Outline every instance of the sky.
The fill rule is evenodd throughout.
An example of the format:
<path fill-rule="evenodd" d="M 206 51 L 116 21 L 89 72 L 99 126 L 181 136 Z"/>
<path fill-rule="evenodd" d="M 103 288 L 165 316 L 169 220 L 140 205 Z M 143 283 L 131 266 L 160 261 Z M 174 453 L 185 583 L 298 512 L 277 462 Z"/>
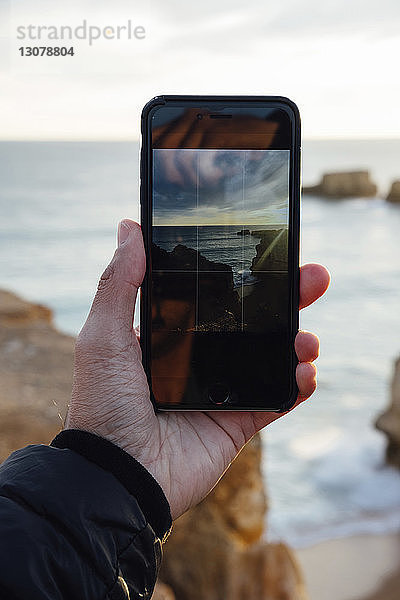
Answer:
<path fill-rule="evenodd" d="M 31 140 L 138 140 L 141 108 L 149 98 L 161 93 L 210 94 L 250 94 L 285 95 L 294 100 L 301 110 L 304 138 L 400 138 L 400 91 L 397 62 L 400 55 L 400 2 L 396 0 L 237 0 L 204 0 L 200 3 L 178 0 L 129 1 L 125 0 L 68 0 L 0 0 L 0 139 Z M 83 26 L 107 28 L 109 39 L 86 40 L 80 39 L 58 41 L 47 39 L 43 32 L 41 40 L 27 38 L 27 26 L 60 28 Z M 19 47 L 56 44 L 74 48 L 75 56 L 57 57 L 21 57 Z M 127 27 L 129 20 L 132 31 L 136 26 L 140 39 L 111 39 L 112 28 Z"/>
<path fill-rule="evenodd" d="M 288 216 L 289 180 L 289 150 L 191 150 L 156 149 L 154 153 L 154 174 L 153 221 L 155 225 L 258 225 L 287 224 Z M 180 172 L 185 173 L 184 179 L 172 182 L 169 157 L 172 153 L 173 159 L 181 165 Z"/>

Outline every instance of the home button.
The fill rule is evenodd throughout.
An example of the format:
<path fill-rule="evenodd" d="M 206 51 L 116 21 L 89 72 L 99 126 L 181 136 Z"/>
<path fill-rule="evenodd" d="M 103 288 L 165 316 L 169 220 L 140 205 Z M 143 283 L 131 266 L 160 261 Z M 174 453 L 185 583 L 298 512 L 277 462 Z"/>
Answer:
<path fill-rule="evenodd" d="M 214 382 L 208 389 L 208 398 L 213 404 L 220 405 L 224 404 L 228 402 L 230 398 L 230 392 L 229 388 L 225 383 L 219 382 Z"/>

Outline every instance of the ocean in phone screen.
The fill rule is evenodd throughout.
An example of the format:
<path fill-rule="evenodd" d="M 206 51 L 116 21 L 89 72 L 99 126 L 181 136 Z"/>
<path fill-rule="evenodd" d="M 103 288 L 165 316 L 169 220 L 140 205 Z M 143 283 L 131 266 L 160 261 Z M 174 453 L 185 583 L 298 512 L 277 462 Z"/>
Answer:
<path fill-rule="evenodd" d="M 289 150 L 230 150 L 154 149 L 153 155 L 152 314 L 152 378 L 157 400 L 165 403 L 202 405 L 207 401 L 207 388 L 213 383 L 218 382 L 230 388 L 229 404 L 262 406 L 266 395 L 275 394 L 276 401 L 288 392 L 289 354 L 288 222 L 289 202 Z M 167 393 L 173 378 L 187 379 L 186 385 L 181 385 L 179 395 Z M 180 357 L 179 365 L 166 373 L 166 364 L 171 365 L 171 355 Z"/>

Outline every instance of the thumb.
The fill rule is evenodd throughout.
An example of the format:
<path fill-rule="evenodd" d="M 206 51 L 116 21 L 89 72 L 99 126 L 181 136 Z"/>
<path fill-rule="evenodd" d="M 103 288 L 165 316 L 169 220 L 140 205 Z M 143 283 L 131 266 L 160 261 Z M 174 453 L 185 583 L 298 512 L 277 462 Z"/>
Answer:
<path fill-rule="evenodd" d="M 135 305 L 138 289 L 142 283 L 146 267 L 145 254 L 141 229 L 137 223 L 131 220 L 125 219 L 118 225 L 118 247 L 110 263 L 105 270 L 100 279 L 98 287 L 85 327 L 95 326 L 98 333 L 102 332 L 107 335 L 118 332 L 119 336 L 125 332 L 132 332 Z"/>

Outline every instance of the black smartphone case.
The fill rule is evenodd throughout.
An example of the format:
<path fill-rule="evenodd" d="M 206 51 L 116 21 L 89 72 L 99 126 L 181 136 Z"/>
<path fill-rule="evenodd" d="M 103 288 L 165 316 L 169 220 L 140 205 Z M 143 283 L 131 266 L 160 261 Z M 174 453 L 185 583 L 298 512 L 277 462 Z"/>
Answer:
<path fill-rule="evenodd" d="M 166 411 L 173 410 L 196 411 L 200 410 L 215 411 L 267 411 L 283 413 L 289 411 L 296 403 L 298 392 L 295 374 L 298 361 L 294 348 L 294 342 L 299 328 L 299 289 L 300 279 L 299 260 L 300 228 L 301 130 L 300 114 L 297 105 L 288 98 L 279 96 L 267 96 L 161 95 L 153 98 L 144 106 L 141 116 L 140 190 L 141 218 L 141 225 L 146 256 L 146 274 L 141 287 L 140 310 L 140 342 L 142 353 L 142 363 L 147 376 L 152 402 L 156 410 Z M 151 341 L 150 337 L 151 309 L 151 231 L 152 225 L 151 176 L 151 128 L 149 118 L 152 110 L 158 106 L 192 106 L 208 102 L 234 103 L 238 105 L 249 102 L 283 104 L 291 109 L 292 121 L 291 167 L 292 171 L 290 194 L 290 222 L 288 246 L 289 250 L 288 259 L 291 305 L 289 329 L 291 333 L 291 371 L 288 375 L 291 379 L 291 393 L 279 409 L 266 407 L 240 406 L 188 407 L 170 408 L 158 405 L 152 391 L 151 374 Z"/>

